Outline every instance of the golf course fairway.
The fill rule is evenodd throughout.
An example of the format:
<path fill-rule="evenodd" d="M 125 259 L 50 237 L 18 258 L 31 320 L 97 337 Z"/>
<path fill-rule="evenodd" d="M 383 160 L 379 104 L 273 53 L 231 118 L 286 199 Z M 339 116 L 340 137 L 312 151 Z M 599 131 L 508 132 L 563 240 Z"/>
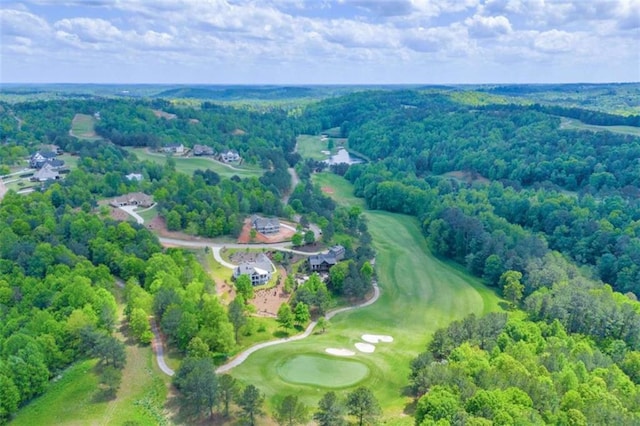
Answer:
<path fill-rule="evenodd" d="M 376 253 L 375 268 L 381 295 L 377 302 L 367 307 L 338 314 L 330 322 L 330 326 L 325 333 L 317 332 L 305 339 L 269 347 L 254 353 L 242 364 L 231 371 L 232 375 L 244 382 L 256 385 L 270 400 L 290 394 L 297 395 L 315 410 L 318 400 L 330 389 L 343 387 L 338 383 L 298 384 L 283 380 L 282 361 L 296 355 L 324 354 L 326 348 L 344 348 L 357 352 L 348 360 L 361 362 L 370 370 L 368 376 L 356 385 L 371 388 L 382 405 L 385 419 L 407 419 L 393 424 L 413 424 L 413 419 L 402 411 L 412 400 L 404 394 L 412 358 L 422 351 L 435 330 L 472 313 L 479 315 L 500 309 L 498 304 L 500 300 L 495 293 L 455 264 L 438 259 L 430 253 L 417 220 L 408 216 L 385 212 L 364 210 Z M 363 205 L 363 200 L 353 197 L 351 185 L 340 176 L 325 173 L 314 176 L 314 182 L 332 192 L 332 196 L 342 205 Z M 363 334 L 375 334 L 393 336 L 393 342 L 376 344 L 374 353 L 359 352 L 355 347 Z"/>

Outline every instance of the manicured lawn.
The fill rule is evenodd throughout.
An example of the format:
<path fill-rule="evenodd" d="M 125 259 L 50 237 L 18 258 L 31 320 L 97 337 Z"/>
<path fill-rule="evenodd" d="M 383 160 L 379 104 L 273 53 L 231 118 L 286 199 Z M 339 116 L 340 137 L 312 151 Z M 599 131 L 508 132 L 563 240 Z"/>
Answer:
<path fill-rule="evenodd" d="M 174 157 L 177 170 L 186 174 L 193 174 L 197 169 L 204 170 L 209 169 L 214 171 L 224 178 L 229 178 L 236 175 L 242 178 L 251 177 L 259 177 L 263 174 L 263 170 L 252 166 L 233 166 L 233 169 L 228 166 L 209 158 L 195 157 L 182 158 L 180 157 Z M 167 157 L 162 154 L 149 152 L 144 148 L 126 148 L 132 152 L 141 160 L 148 160 L 162 165 L 166 164 Z"/>
<path fill-rule="evenodd" d="M 345 348 L 358 353 L 349 360 L 365 363 L 371 372 L 359 385 L 369 386 L 379 399 L 387 418 L 398 418 L 411 400 L 402 394 L 410 371 L 409 363 L 419 352 L 423 351 L 431 335 L 435 330 L 471 313 L 480 314 L 500 309 L 498 296 L 457 266 L 438 259 L 430 253 L 416 219 L 411 217 L 379 211 L 366 211 L 377 255 L 375 267 L 382 295 L 376 303 L 368 307 L 340 314 L 333 318 L 326 333 L 317 333 L 303 340 L 270 347 L 255 353 L 244 363 L 230 372 L 245 383 L 253 383 L 270 397 L 297 394 L 308 404 L 314 406 L 329 386 L 295 385 L 281 378 L 281 360 L 296 354 L 304 355 L 325 354 L 325 348 Z M 322 174 L 313 179 L 322 186 L 330 186 L 334 192 L 333 196 L 342 203 L 362 205 L 362 201 L 350 195 L 350 184 L 336 176 Z M 362 334 L 379 334 L 393 336 L 394 342 L 377 344 L 374 354 L 359 353 L 353 344 L 361 341 Z M 337 380 L 334 386 L 341 387 Z"/>
<path fill-rule="evenodd" d="M 353 386 L 368 376 L 369 370 L 365 364 L 352 360 L 313 354 L 305 354 L 303 355 L 295 355 L 285 359 L 281 362 L 277 369 L 280 376 L 285 382 L 332 388 Z"/>

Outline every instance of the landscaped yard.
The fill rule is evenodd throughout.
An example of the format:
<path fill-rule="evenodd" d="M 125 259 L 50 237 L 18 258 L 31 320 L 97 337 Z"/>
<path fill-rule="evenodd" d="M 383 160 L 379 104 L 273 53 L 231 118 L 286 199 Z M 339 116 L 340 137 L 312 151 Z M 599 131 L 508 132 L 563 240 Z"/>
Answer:
<path fill-rule="evenodd" d="M 345 348 L 357 353 L 348 360 L 363 364 L 371 372 L 356 384 L 370 387 L 379 399 L 388 418 L 402 417 L 404 408 L 411 400 L 401 392 L 407 384 L 410 360 L 423 350 L 430 336 L 435 330 L 471 313 L 481 314 L 499 309 L 499 299 L 494 293 L 456 265 L 436 259 L 429 251 L 416 219 L 407 216 L 377 211 L 366 211 L 376 251 L 376 271 L 381 291 L 381 298 L 371 306 L 340 314 L 333 318 L 326 333 L 313 335 L 306 339 L 266 348 L 255 353 L 243 364 L 230 371 L 233 375 L 247 383 L 254 383 L 273 401 L 274 397 L 289 394 L 299 395 L 307 404 L 315 406 L 319 398 L 328 390 L 345 386 L 341 379 L 333 383 L 296 384 L 289 373 L 284 372 L 282 361 L 296 355 L 295 370 L 317 368 L 317 357 L 326 355 L 326 348 Z M 335 175 L 321 174 L 314 180 L 331 191 L 333 196 L 343 204 L 362 205 L 362 201 L 352 196 L 351 186 L 343 179 Z M 376 344 L 374 353 L 359 352 L 354 345 L 362 341 L 362 335 L 367 333 L 393 336 L 393 342 Z M 412 424 L 412 419 L 408 416 L 405 424 Z M 334 357 L 338 362 L 346 358 Z M 309 365 L 301 367 L 306 361 Z"/>
<path fill-rule="evenodd" d="M 263 170 L 254 166 L 232 166 L 220 163 L 210 158 L 202 157 L 190 157 L 186 158 L 178 157 L 174 157 L 177 170 L 186 174 L 193 174 L 197 169 L 204 170 L 209 169 L 214 171 L 224 178 L 229 178 L 235 175 L 242 178 L 251 177 L 259 177 L 263 175 Z M 166 155 L 158 153 L 151 153 L 145 148 L 126 148 L 131 152 L 135 153 L 138 159 L 151 161 L 164 165 L 167 159 Z"/>
<path fill-rule="evenodd" d="M 311 158 L 320 161 L 327 160 L 330 156 L 321 151 L 329 151 L 328 147 L 329 139 L 324 139 L 320 136 L 308 135 L 301 135 L 297 137 L 297 142 L 296 151 L 304 158 Z"/>

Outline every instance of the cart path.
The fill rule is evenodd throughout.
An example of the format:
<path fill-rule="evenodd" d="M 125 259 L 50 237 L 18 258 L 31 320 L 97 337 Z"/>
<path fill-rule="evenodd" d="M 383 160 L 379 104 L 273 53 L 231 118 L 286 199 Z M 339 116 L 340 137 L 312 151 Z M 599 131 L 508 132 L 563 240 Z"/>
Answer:
<path fill-rule="evenodd" d="M 250 355 L 264 348 L 293 341 L 301 340 L 310 336 L 318 322 L 313 320 L 308 326 L 304 332 L 298 335 L 257 344 L 248 348 L 240 353 L 234 358 L 227 363 L 217 368 L 216 373 L 221 374 L 225 373 L 244 362 Z M 372 283 L 374 292 L 373 297 L 360 304 L 352 306 L 340 308 L 329 312 L 325 315 L 325 319 L 328 320 L 340 313 L 360 308 L 366 307 L 376 302 L 380 295 L 380 289 L 375 281 Z"/>
<path fill-rule="evenodd" d="M 164 351 L 162 339 L 159 332 L 154 319 L 150 321 L 152 331 L 154 336 L 153 340 L 152 345 L 153 350 L 156 355 L 157 361 L 159 367 L 163 373 L 169 376 L 173 376 L 175 373 L 166 363 L 164 357 Z"/>

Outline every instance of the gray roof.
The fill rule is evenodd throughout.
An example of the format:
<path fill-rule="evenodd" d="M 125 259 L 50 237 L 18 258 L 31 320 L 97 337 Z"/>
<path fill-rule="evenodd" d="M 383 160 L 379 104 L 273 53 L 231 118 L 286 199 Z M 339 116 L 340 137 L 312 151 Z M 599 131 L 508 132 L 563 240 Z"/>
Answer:
<path fill-rule="evenodd" d="M 251 220 L 253 225 L 257 228 L 264 228 L 268 226 L 280 226 L 280 221 L 276 218 L 265 218 L 255 215 L 253 215 Z"/>
<path fill-rule="evenodd" d="M 312 266 L 322 265 L 320 264 L 326 263 L 330 265 L 335 265 L 337 262 L 336 256 L 334 254 L 330 253 L 327 253 L 323 254 L 313 255 L 309 257 L 309 261 Z"/>

